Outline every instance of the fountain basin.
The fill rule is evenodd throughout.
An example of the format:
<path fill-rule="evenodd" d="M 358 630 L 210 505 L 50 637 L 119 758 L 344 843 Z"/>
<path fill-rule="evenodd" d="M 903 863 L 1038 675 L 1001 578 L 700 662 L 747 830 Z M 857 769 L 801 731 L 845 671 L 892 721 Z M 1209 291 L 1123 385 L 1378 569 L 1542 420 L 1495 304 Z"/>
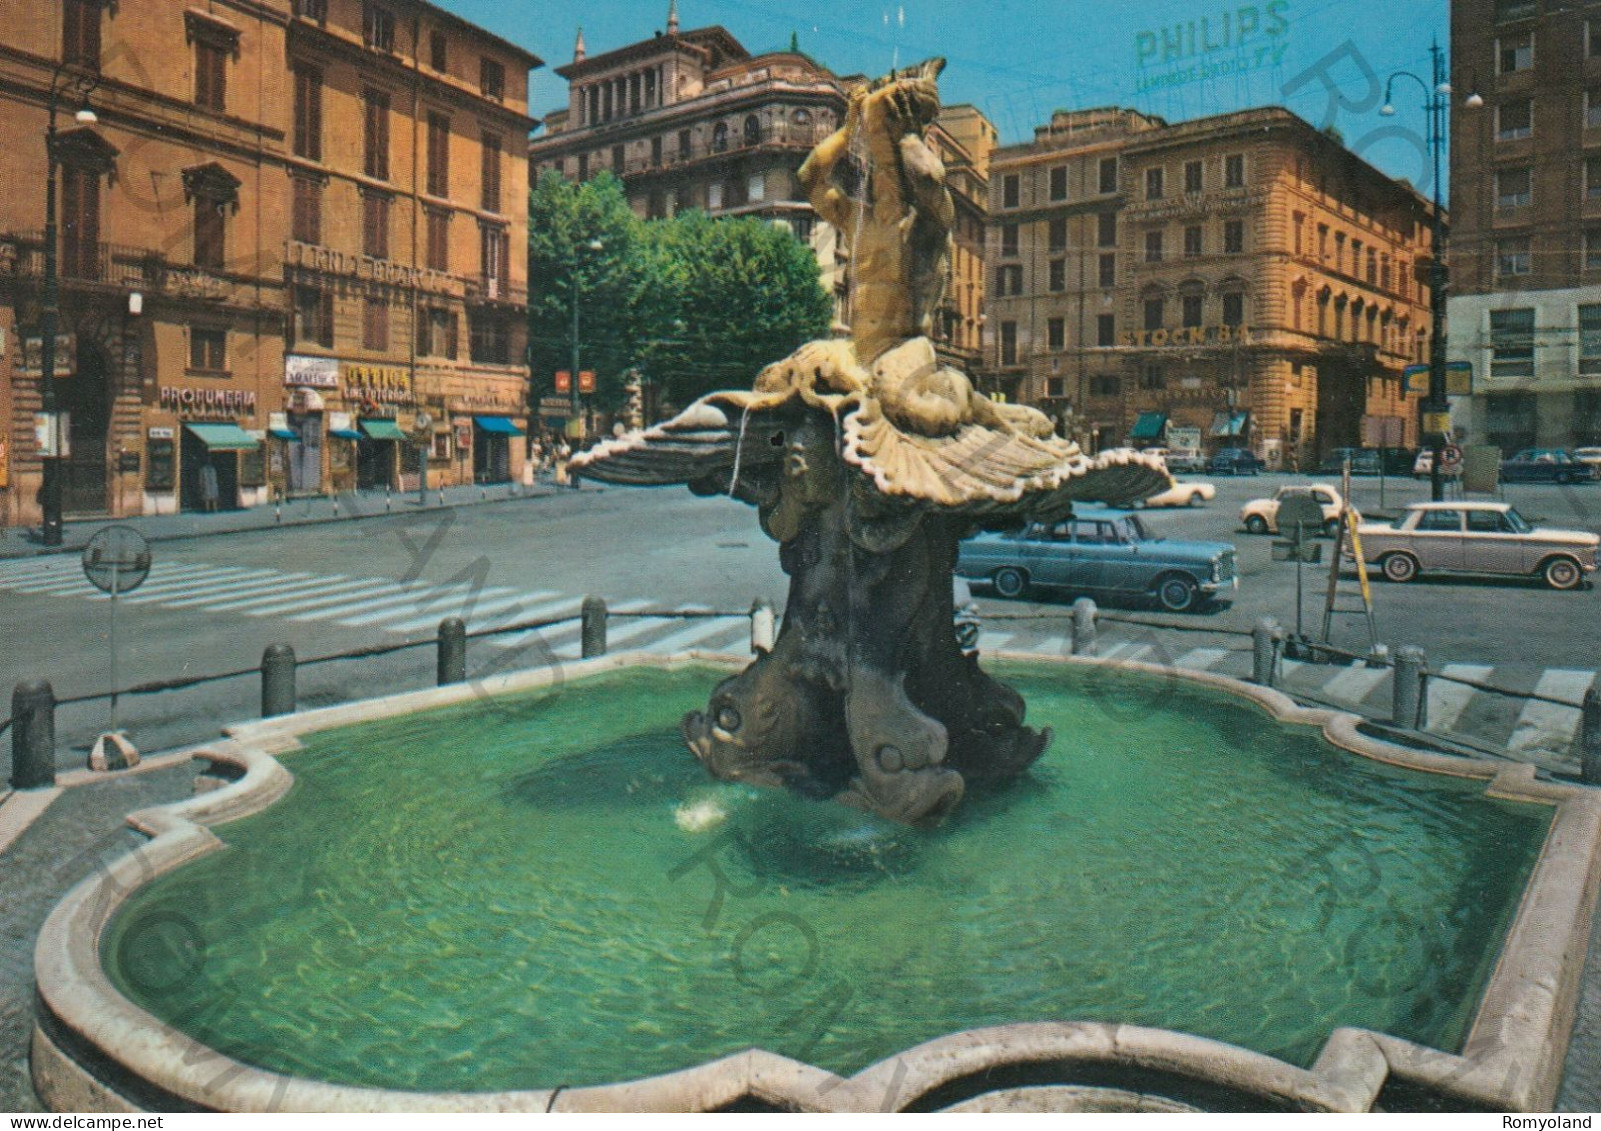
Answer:
<path fill-rule="evenodd" d="M 244 773 L 228 788 L 133 818 L 154 840 L 69 896 L 46 923 L 37 957 L 43 1016 L 34 1051 L 41 1096 L 76 1110 L 111 1102 L 250 1110 L 592 1108 L 703 1109 L 750 1103 L 807 1109 L 1118 1104 L 1154 1095 L 1184 1106 L 1358 1108 L 1428 1102 L 1521 1109 L 1548 1105 L 1558 1079 L 1589 922 L 1601 811 L 1590 791 L 1534 781 L 1531 769 L 1415 753 L 1364 738 L 1353 717 L 1300 709 L 1280 694 L 1213 676 L 1072 660 L 997 665 L 1031 702 L 1031 721 L 1064 735 L 1025 781 L 974 797 L 944 829 L 919 833 L 814 801 L 711 783 L 677 744 L 675 720 L 733 660 L 625 656 L 242 726 L 202 755 Z"/>

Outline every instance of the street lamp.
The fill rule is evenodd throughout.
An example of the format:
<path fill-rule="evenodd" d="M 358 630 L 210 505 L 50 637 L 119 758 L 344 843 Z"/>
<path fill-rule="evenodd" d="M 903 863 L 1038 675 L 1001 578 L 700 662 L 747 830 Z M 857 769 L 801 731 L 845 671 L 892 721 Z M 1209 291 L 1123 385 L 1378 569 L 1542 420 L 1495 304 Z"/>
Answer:
<path fill-rule="evenodd" d="M 99 84 L 99 76 L 64 61 L 54 70 L 49 94 L 46 138 L 47 172 L 40 363 L 41 411 L 47 431 L 48 445 L 41 459 L 41 539 L 45 546 L 60 546 L 63 540 L 62 491 L 59 462 L 63 441 L 55 389 L 55 348 L 59 319 L 57 188 L 57 114 L 62 96 L 70 92 L 81 103 L 73 118 L 79 126 L 91 126 L 99 120 L 87 102 L 88 96 Z"/>
<path fill-rule="evenodd" d="M 572 420 L 583 422 L 583 408 L 581 400 L 579 372 L 580 362 L 580 306 L 581 280 L 578 254 L 581 249 L 596 252 L 604 250 L 604 244 L 597 237 L 582 245 L 573 247 L 570 269 L 571 281 L 571 356 L 570 391 Z"/>
<path fill-rule="evenodd" d="M 1431 300 L 1431 346 L 1429 392 L 1423 407 L 1424 431 L 1429 433 L 1432 452 L 1431 479 L 1431 498 L 1438 502 L 1445 496 L 1442 474 L 1443 451 L 1447 438 L 1449 404 L 1446 389 L 1446 295 L 1448 271 L 1444 261 L 1445 229 L 1441 209 L 1441 152 L 1445 144 L 1452 88 L 1445 70 L 1444 54 L 1435 40 L 1430 47 L 1432 83 L 1428 83 L 1410 71 L 1397 71 L 1387 78 L 1381 116 L 1393 116 L 1395 112 L 1391 97 L 1394 80 L 1404 77 L 1418 83 L 1424 92 L 1428 126 L 1427 142 L 1433 161 L 1431 242 L 1432 250 L 1429 277 Z M 1464 100 L 1466 107 L 1475 109 L 1484 106 L 1483 98 L 1475 91 Z"/>

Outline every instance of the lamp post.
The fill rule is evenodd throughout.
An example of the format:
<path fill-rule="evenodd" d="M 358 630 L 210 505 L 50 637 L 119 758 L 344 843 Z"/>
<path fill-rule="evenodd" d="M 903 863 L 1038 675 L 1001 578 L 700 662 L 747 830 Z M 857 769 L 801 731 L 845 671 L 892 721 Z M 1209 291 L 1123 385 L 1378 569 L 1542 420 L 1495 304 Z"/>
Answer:
<path fill-rule="evenodd" d="M 579 252 L 584 249 L 595 253 L 604 250 L 604 244 L 598 239 L 592 239 L 582 245 L 575 245 L 572 254 L 570 276 L 571 298 L 571 346 L 570 401 L 572 420 L 583 422 L 583 408 L 581 399 L 579 371 L 580 365 L 580 314 L 581 280 L 579 261 Z"/>
<path fill-rule="evenodd" d="M 1427 143 L 1433 162 L 1432 179 L 1431 257 L 1429 276 L 1431 303 L 1431 342 L 1429 392 L 1423 406 L 1423 422 L 1431 449 L 1431 499 L 1438 502 L 1445 496 L 1442 474 L 1443 450 L 1447 440 L 1449 406 L 1446 387 L 1446 297 L 1448 273 L 1444 260 L 1445 229 L 1441 209 L 1441 152 L 1444 148 L 1452 89 L 1446 73 L 1444 53 L 1435 40 L 1430 47 L 1432 83 L 1427 83 L 1411 71 L 1397 71 L 1387 78 L 1381 116 L 1392 116 L 1396 113 L 1391 100 L 1393 82 L 1403 76 L 1416 82 L 1424 89 L 1428 128 Z M 1483 106 L 1483 99 L 1474 91 L 1464 102 L 1470 109 Z"/>
<path fill-rule="evenodd" d="M 62 95 L 70 89 L 81 101 L 74 117 L 78 126 L 94 125 L 98 119 L 86 101 L 89 94 L 99 84 L 99 76 L 78 69 L 64 60 L 54 71 L 49 94 L 46 138 L 47 162 L 46 209 L 44 236 L 44 273 L 42 289 L 40 371 L 41 411 L 47 431 L 48 445 L 41 459 L 41 539 L 45 546 L 60 546 L 63 540 L 62 493 L 59 460 L 63 442 L 55 390 L 55 347 L 59 321 L 57 186 L 57 115 Z"/>

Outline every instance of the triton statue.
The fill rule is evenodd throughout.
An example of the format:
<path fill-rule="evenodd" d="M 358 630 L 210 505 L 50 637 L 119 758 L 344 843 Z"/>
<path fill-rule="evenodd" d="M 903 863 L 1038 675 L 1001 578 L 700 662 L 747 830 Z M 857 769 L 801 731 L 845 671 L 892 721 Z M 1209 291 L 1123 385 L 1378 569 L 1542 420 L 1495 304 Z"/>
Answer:
<path fill-rule="evenodd" d="M 959 540 L 979 528 L 1064 517 L 1075 500 L 1134 501 L 1166 486 L 1160 461 L 1126 451 L 1089 459 L 1033 408 L 998 404 L 975 391 L 969 377 L 939 361 L 928 335 L 943 292 L 954 212 L 942 164 L 923 138 L 940 107 L 936 81 L 944 60 L 934 60 L 851 90 L 846 123 L 812 152 L 799 174 L 812 203 L 851 251 L 852 338 L 812 342 L 758 374 L 752 390 L 709 394 L 668 422 L 599 445 L 571 462 L 586 477 L 624 484 L 686 484 L 699 494 L 728 494 L 757 507 L 763 530 L 777 542 L 792 586 L 774 648 L 715 689 L 706 712 L 690 712 L 682 726 L 688 745 L 715 778 L 798 789 L 908 823 L 937 822 L 958 803 L 968 782 L 1014 778 L 1040 756 L 1053 736 L 1025 727 L 1022 697 L 984 673 L 953 636 L 952 573 Z"/>

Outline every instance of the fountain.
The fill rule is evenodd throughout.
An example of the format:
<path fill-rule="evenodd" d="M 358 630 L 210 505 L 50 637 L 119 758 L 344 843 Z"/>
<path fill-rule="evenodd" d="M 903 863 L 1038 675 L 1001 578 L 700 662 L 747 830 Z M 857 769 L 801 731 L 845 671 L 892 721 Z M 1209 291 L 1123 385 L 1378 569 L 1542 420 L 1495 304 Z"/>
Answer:
<path fill-rule="evenodd" d="M 1061 515 L 1078 499 L 1135 499 L 1159 485 L 1159 469 L 1129 453 L 1091 460 L 1029 410 L 994 404 L 937 359 L 926 336 L 950 217 L 939 168 L 920 136 L 937 107 L 937 61 L 855 90 L 847 124 L 803 168 L 815 205 L 851 241 L 858 311 L 852 340 L 811 343 L 759 374 L 752 391 L 712 394 L 668 423 L 606 443 L 576 462 L 588 476 L 626 483 L 677 483 L 753 503 L 793 582 L 781 634 L 759 657 L 618 654 L 246 724 L 192 752 L 207 765 L 199 797 L 129 817 L 151 840 L 70 891 L 42 928 L 35 956 L 39 1009 L 31 1056 L 35 1089 L 56 1110 L 1334 1110 L 1549 1107 L 1560 1078 L 1601 866 L 1601 804 L 1593 790 L 1536 780 L 1532 767 L 1421 752 L 1375 740 L 1353 716 L 1302 708 L 1278 692 L 1206 673 L 1086 659 L 990 658 L 1000 683 L 955 647 L 949 578 L 956 540 L 973 527 Z"/>

